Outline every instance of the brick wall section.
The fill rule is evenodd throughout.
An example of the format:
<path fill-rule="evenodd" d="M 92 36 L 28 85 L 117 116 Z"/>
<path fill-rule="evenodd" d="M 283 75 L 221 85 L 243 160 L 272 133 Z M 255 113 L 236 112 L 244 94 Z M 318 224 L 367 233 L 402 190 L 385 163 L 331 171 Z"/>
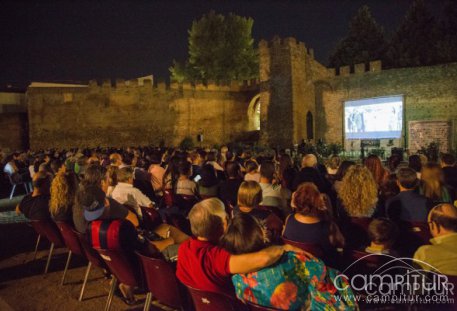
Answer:
<path fill-rule="evenodd" d="M 27 138 L 28 133 L 27 130 L 27 114 L 23 113 L 2 113 L 0 116 L 0 149 L 6 149 L 11 151 L 20 150 L 24 150 L 27 146 L 28 139 Z"/>
<path fill-rule="evenodd" d="M 95 82 L 86 88 L 29 88 L 27 92 L 30 130 L 30 144 L 33 149 L 52 147 L 91 146 L 128 146 L 158 144 L 163 140 L 167 145 L 177 145 L 187 134 L 195 139 L 200 129 L 205 135 L 206 144 L 227 143 L 237 134 L 247 129 L 247 109 L 250 99 L 257 93 L 257 86 L 245 87 L 197 87 L 173 85 L 169 90 L 163 84 L 153 88 L 150 83 L 140 86 L 131 81 L 129 87 L 120 81 L 114 88 L 107 82 L 99 86 Z"/>
<path fill-rule="evenodd" d="M 316 101 L 316 105 L 321 105 L 323 111 L 325 126 L 319 128 L 319 135 L 329 142 L 343 142 L 343 104 L 345 100 L 395 95 L 404 95 L 405 122 L 420 120 L 447 120 L 456 123 L 457 119 L 457 63 L 443 65 L 435 66 L 399 69 L 383 70 L 377 68 L 373 71 L 360 74 L 353 74 L 346 76 L 337 76 L 316 84 L 320 94 Z M 454 124 L 453 135 L 453 145 L 456 146 L 457 128 Z M 408 130 L 404 129 L 407 136 Z M 406 139 L 406 147 L 408 137 Z"/>

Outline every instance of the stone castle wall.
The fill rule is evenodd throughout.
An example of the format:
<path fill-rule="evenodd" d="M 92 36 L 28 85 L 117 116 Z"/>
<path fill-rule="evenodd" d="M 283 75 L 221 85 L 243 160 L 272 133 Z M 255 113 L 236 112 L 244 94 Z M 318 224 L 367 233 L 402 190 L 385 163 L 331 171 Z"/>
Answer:
<path fill-rule="evenodd" d="M 93 81 L 86 87 L 43 87 L 29 88 L 27 94 L 31 149 L 38 149 L 52 147 L 93 146 L 124 146 L 158 144 L 162 142 L 168 145 L 177 145 L 186 135 L 195 138 L 200 131 L 205 135 L 206 143 L 211 144 L 227 142 L 247 129 L 247 109 L 251 97 L 255 95 L 256 86 L 243 85 L 219 86 L 211 85 L 207 87 L 200 85 L 195 86 L 174 84 L 169 87 L 162 83 L 155 87 L 147 79 L 142 87 L 132 80 L 127 86 L 123 80 L 118 80 L 114 86 L 108 81 L 99 86 Z"/>
<path fill-rule="evenodd" d="M 145 80 L 142 86 L 135 79 L 127 84 L 119 79 L 114 87 L 109 80 L 99 85 L 94 81 L 85 87 L 29 87 L 27 92 L 30 144 L 33 149 L 50 147 L 93 146 L 121 146 L 158 144 L 177 145 L 186 135 L 195 138 L 200 133 L 204 134 L 206 145 L 227 143 L 254 129 L 253 123 L 254 98 L 260 97 L 260 144 L 288 147 L 305 139 L 323 139 L 327 142 L 345 143 L 343 129 L 343 103 L 347 100 L 396 95 L 404 95 L 406 127 L 409 121 L 428 120 L 450 121 L 454 124 L 457 118 L 457 63 L 438 66 L 383 70 L 379 61 L 355 65 L 353 69 L 346 66 L 338 70 L 327 68 L 315 60 L 313 50 L 292 38 L 275 38 L 269 42 L 262 40 L 259 44 L 259 83 L 232 83 L 228 86 L 177 84 L 166 86 L 163 82 L 154 87 L 151 81 Z M 394 141 L 396 146 L 408 146 L 407 126 L 404 139 Z M 453 126 L 451 139 L 456 147 L 457 127 Z"/>
<path fill-rule="evenodd" d="M 410 121 L 429 120 L 451 121 L 456 125 L 457 117 L 457 63 L 436 66 L 384 70 L 380 70 L 380 64 L 374 66 L 372 71 L 365 72 L 361 71 L 351 74 L 347 71 L 342 74 L 317 83 L 318 96 L 316 103 L 317 109 L 321 112 L 319 122 L 321 122 L 318 136 L 329 142 L 344 143 L 343 116 L 344 101 L 349 100 L 396 95 L 403 95 L 404 101 L 404 138 L 398 145 L 408 147 L 408 126 Z M 451 137 L 454 146 L 456 146 L 457 128 L 455 125 Z"/>

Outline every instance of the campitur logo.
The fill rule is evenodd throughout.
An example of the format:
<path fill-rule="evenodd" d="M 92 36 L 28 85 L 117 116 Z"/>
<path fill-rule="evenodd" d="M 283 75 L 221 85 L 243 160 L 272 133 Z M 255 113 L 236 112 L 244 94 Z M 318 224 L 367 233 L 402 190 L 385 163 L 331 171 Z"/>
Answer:
<path fill-rule="evenodd" d="M 350 286 L 354 293 L 354 297 L 336 297 L 337 300 L 353 300 L 367 304 L 454 304 L 454 284 L 447 275 L 441 274 L 439 270 L 427 263 L 413 258 L 403 257 L 399 258 L 385 254 L 368 254 L 356 260 L 337 276 L 334 282 L 338 290 L 344 290 L 346 286 Z M 346 279 L 347 282 L 338 282 Z M 427 266 L 427 270 L 422 268 Z"/>

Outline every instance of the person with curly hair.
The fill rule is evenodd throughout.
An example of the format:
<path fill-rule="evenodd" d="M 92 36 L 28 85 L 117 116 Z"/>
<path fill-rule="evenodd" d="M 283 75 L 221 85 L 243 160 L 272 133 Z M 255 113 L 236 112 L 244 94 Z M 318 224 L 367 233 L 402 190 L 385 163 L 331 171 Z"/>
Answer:
<path fill-rule="evenodd" d="M 368 168 L 362 165 L 356 165 L 349 168 L 343 179 L 338 195 L 340 205 L 338 209 L 340 214 L 340 217 L 345 214 L 350 217 L 371 217 L 375 210 L 378 199 L 378 186 L 372 174 Z"/>
<path fill-rule="evenodd" d="M 76 175 L 71 171 L 59 171 L 55 176 L 51 184 L 50 195 L 50 201 L 49 205 L 50 211 L 52 218 L 56 221 L 72 221 L 72 210 L 75 202 L 76 194 L 78 187 L 78 181 Z"/>

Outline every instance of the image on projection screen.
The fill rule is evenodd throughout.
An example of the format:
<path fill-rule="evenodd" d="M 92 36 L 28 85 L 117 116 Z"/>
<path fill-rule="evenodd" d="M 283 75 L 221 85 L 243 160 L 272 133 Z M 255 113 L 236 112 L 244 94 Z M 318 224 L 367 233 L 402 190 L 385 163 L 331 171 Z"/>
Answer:
<path fill-rule="evenodd" d="M 345 129 L 345 135 L 346 139 L 376 139 L 401 138 L 403 119 L 403 96 L 393 96 L 391 97 L 372 98 L 359 100 L 345 101 L 344 107 Z"/>

